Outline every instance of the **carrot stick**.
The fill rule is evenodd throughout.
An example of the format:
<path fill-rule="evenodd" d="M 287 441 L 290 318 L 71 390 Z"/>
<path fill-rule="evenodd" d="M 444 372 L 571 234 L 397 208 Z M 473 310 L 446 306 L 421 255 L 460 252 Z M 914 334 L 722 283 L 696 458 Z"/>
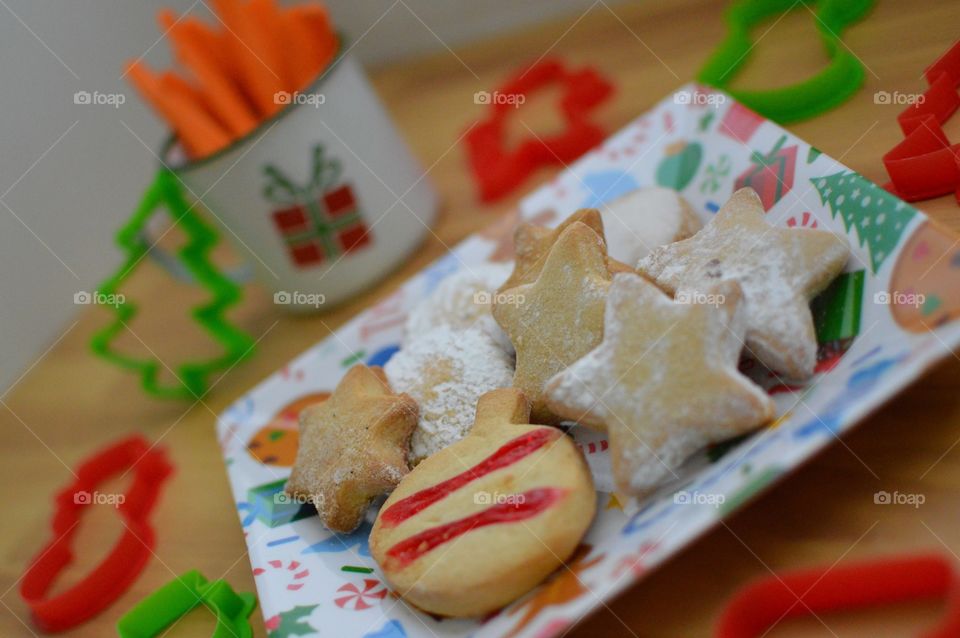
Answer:
<path fill-rule="evenodd" d="M 263 49 L 261 56 L 271 67 L 275 68 L 281 79 L 284 89 L 291 91 L 297 90 L 291 77 L 290 69 L 293 62 L 285 50 L 284 34 L 281 25 L 281 13 L 274 0 L 249 0 L 245 10 L 253 22 L 258 25 L 262 40 L 260 45 Z"/>
<path fill-rule="evenodd" d="M 269 37 L 247 10 L 247 5 L 240 4 L 239 0 L 213 0 L 217 12 L 226 26 L 228 43 L 233 56 L 237 63 L 244 85 L 245 92 L 253 101 L 262 117 L 272 115 L 280 106 L 275 94 L 285 90 L 283 80 L 280 74 L 282 69 L 276 58 L 276 49 L 268 42 Z"/>
<path fill-rule="evenodd" d="M 175 16 L 170 11 L 162 11 L 158 17 L 162 25 L 171 36 L 176 54 L 181 63 L 192 71 L 198 82 L 208 108 L 234 137 L 242 136 L 253 129 L 257 123 L 255 114 L 247 104 L 245 98 L 220 67 L 217 61 L 197 38 L 196 32 L 185 29 L 183 23 L 176 23 Z"/>
<path fill-rule="evenodd" d="M 230 143 L 228 134 L 204 108 L 201 104 L 178 92 L 176 88 L 170 90 L 169 80 L 166 85 L 142 62 L 134 61 L 128 67 L 128 72 L 133 83 L 147 101 L 173 129 L 191 157 L 201 157 L 212 153 Z"/>
<path fill-rule="evenodd" d="M 316 80 L 320 73 L 330 62 L 336 51 L 336 41 L 327 10 L 322 4 L 310 4 L 296 5 L 283 12 L 282 19 L 287 46 L 284 52 L 288 59 L 295 63 L 292 74 L 296 89 L 300 90 L 308 87 Z"/>

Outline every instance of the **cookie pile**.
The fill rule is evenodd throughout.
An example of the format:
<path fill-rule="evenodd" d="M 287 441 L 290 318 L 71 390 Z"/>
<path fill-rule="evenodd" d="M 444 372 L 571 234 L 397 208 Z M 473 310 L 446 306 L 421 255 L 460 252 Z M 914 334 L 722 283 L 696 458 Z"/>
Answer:
<path fill-rule="evenodd" d="M 572 555 L 593 519 L 597 502 L 592 477 L 580 453 L 558 424 L 575 422 L 607 433 L 617 490 L 639 499 L 676 477 L 679 465 L 703 447 L 756 429 L 774 418 L 774 405 L 765 392 L 737 370 L 742 357 L 752 358 L 783 379 L 804 380 L 814 373 L 816 342 L 809 302 L 842 271 L 850 253 L 844 239 L 824 230 L 769 226 L 759 199 L 751 189 L 738 190 L 704 227 L 677 193 L 647 188 L 616 200 L 603 212 L 581 209 L 552 229 L 521 223 L 515 231 L 515 263 L 469 267 L 447 279 L 409 315 L 403 347 L 381 370 L 355 366 L 326 403 L 301 413 L 301 446 L 287 492 L 314 500 L 324 525 L 341 533 L 359 526 L 372 499 L 390 493 L 371 531 L 370 548 L 387 581 L 409 603 L 437 615 L 464 616 L 490 613 L 527 592 Z M 609 252 L 603 227 L 615 228 L 614 255 Z"/>

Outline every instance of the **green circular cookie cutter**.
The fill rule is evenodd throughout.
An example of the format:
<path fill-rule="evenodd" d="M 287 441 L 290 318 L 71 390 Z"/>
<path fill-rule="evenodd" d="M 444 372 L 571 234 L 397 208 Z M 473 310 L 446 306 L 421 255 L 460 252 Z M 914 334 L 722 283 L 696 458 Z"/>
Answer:
<path fill-rule="evenodd" d="M 160 635 L 169 627 L 199 605 L 204 605 L 215 615 L 217 623 L 211 638 L 251 638 L 253 634 L 249 619 L 258 602 L 253 593 L 236 593 L 225 580 L 209 581 L 196 570 L 192 570 L 167 583 L 143 599 L 123 616 L 117 623 L 117 631 L 120 638 L 152 638 Z"/>
<path fill-rule="evenodd" d="M 768 18 L 786 13 L 799 5 L 806 7 L 802 0 L 739 0 L 730 6 L 724 15 L 730 33 L 706 61 L 697 76 L 699 82 L 725 91 L 738 101 L 766 117 L 782 124 L 815 116 L 834 108 L 852 96 L 864 82 L 863 64 L 844 44 L 841 38 L 844 30 L 850 25 L 862 19 L 873 5 L 873 0 L 817 0 L 814 16 L 818 30 L 830 61 L 827 67 L 811 78 L 785 87 L 763 90 L 744 90 L 732 89 L 727 86 L 746 61 L 755 45 L 751 38 L 751 32 L 754 27 Z"/>
<path fill-rule="evenodd" d="M 154 397 L 193 400 L 199 399 L 206 393 L 210 375 L 228 369 L 252 352 L 255 342 L 252 337 L 229 322 L 224 316 L 225 310 L 240 300 L 243 291 L 210 261 L 210 253 L 218 240 L 217 232 L 203 220 L 186 200 L 177 177 L 164 167 L 158 173 L 131 217 L 116 235 L 116 242 L 125 253 L 126 258 L 120 268 L 97 288 L 97 294 L 111 295 L 119 302 L 108 307 L 114 316 L 112 321 L 94 334 L 90 344 L 94 353 L 112 363 L 139 373 L 143 390 Z M 120 352 L 113 347 L 113 340 L 125 330 L 137 313 L 137 306 L 116 293 L 120 287 L 145 259 L 152 249 L 144 229 L 160 208 L 166 208 L 174 223 L 188 239 L 177 253 L 177 257 L 196 284 L 210 292 L 211 300 L 190 310 L 192 318 L 223 347 L 223 354 L 213 358 L 185 362 L 175 367 L 176 382 L 164 384 L 159 377 L 163 363 L 155 357 L 136 357 Z"/>

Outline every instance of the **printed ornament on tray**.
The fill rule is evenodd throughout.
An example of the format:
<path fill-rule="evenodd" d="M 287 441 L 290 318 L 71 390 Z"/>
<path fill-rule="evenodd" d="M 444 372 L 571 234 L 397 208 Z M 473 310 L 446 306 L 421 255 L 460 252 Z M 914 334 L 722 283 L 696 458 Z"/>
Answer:
<path fill-rule="evenodd" d="M 783 148 L 787 138 L 784 134 L 766 155 L 755 151 L 751 156 L 751 165 L 736 178 L 734 191 L 744 187 L 752 187 L 760 197 L 764 210 L 768 211 L 792 189 L 796 167 L 797 145 Z"/>
<path fill-rule="evenodd" d="M 372 236 L 364 221 L 353 191 L 349 184 L 339 183 L 342 170 L 339 160 L 325 158 L 322 144 L 314 147 L 309 182 L 304 186 L 297 185 L 278 168 L 268 164 L 263 169 L 268 181 L 264 188 L 264 198 L 283 207 L 272 212 L 273 222 L 287 246 L 291 260 L 299 268 L 313 267 L 323 263 L 331 263 L 344 254 L 349 254 L 372 244 Z"/>

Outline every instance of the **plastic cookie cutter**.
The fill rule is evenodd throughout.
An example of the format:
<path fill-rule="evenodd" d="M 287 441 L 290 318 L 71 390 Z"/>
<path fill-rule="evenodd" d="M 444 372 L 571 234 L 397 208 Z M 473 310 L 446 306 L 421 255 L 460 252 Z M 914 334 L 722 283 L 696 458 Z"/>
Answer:
<path fill-rule="evenodd" d="M 589 112 L 610 97 L 614 89 L 613 84 L 589 66 L 575 71 L 568 69 L 557 59 L 544 59 L 518 73 L 492 93 L 481 92 L 475 95 L 477 102 L 489 104 L 489 117 L 473 126 L 465 136 L 470 167 L 479 187 L 481 201 L 491 202 L 507 194 L 522 183 L 532 172 L 541 166 L 569 163 L 605 139 L 604 129 L 588 120 Z M 512 112 L 525 101 L 528 95 L 551 84 L 560 84 L 563 90 L 558 106 L 565 123 L 565 129 L 556 135 L 527 137 L 511 150 L 507 150 L 507 124 Z"/>
<path fill-rule="evenodd" d="M 136 435 L 112 444 L 83 461 L 76 471 L 76 479 L 56 495 L 56 508 L 52 522 L 53 538 L 29 565 L 21 581 L 20 594 L 30 609 L 35 624 L 45 631 L 60 631 L 72 628 L 98 614 L 115 601 L 135 580 L 151 556 L 156 537 L 149 518 L 164 484 L 173 469 L 164 451 L 154 447 L 143 437 Z M 72 545 L 82 515 L 88 507 L 106 502 L 112 504 L 123 521 L 124 531 L 104 559 L 85 576 L 58 594 L 48 596 L 58 576 L 75 559 Z M 112 478 L 124 475 L 129 471 L 133 478 L 124 494 L 101 494 L 96 488 Z"/>
<path fill-rule="evenodd" d="M 891 181 L 884 187 L 906 201 L 915 201 L 935 197 L 954 192 L 960 203 L 960 144 L 951 144 L 941 126 L 960 106 L 960 95 L 957 90 L 960 85 L 960 43 L 959 41 L 923 72 L 929 88 L 899 115 L 897 119 L 905 138 L 882 157 Z"/>
<path fill-rule="evenodd" d="M 217 623 L 211 638 L 251 638 L 252 629 L 248 619 L 258 603 L 253 593 L 236 593 L 225 580 L 218 580 L 210 582 L 196 570 L 192 570 L 167 583 L 143 599 L 118 621 L 117 630 L 120 638 L 150 638 L 161 635 L 169 627 L 199 605 L 203 605 L 214 613 Z"/>
<path fill-rule="evenodd" d="M 771 575 L 741 589 L 727 605 L 720 618 L 715 633 L 716 638 L 754 638 L 764 634 L 781 620 L 803 616 L 876 607 L 911 601 L 946 600 L 946 606 L 938 626 L 919 634 L 923 638 L 953 638 L 960 635 L 960 584 L 952 560 L 938 555 L 923 555 L 914 557 L 893 557 L 865 562 L 838 565 Z"/>
<path fill-rule="evenodd" d="M 763 90 L 741 90 L 730 88 L 729 84 L 746 61 L 755 44 L 750 37 L 752 28 L 768 18 L 785 13 L 798 6 L 796 0 L 739 0 L 731 5 L 724 15 L 729 32 L 727 37 L 709 57 L 697 76 L 699 82 L 724 90 L 741 103 L 770 119 L 782 123 L 805 119 L 825 112 L 839 105 L 853 95 L 864 82 L 864 69 L 857 57 L 841 41 L 842 32 L 850 25 L 861 19 L 873 5 L 873 0 L 820 0 L 816 2 L 816 25 L 830 62 L 823 70 L 811 78 L 785 87 Z"/>
<path fill-rule="evenodd" d="M 218 240 L 216 232 L 202 220 L 185 199 L 174 174 L 166 169 L 161 169 L 131 218 L 117 234 L 116 243 L 126 252 L 126 260 L 114 274 L 99 286 L 98 293 L 123 300 L 109 308 L 114 315 L 112 322 L 94 334 L 90 344 L 95 353 L 110 362 L 139 373 L 143 390 L 157 398 L 196 399 L 202 397 L 207 390 L 209 376 L 229 368 L 252 352 L 255 340 L 225 319 L 224 312 L 241 299 L 241 289 L 211 263 L 209 255 Z M 166 207 L 172 219 L 189 239 L 178 252 L 177 257 L 196 283 L 206 289 L 212 297 L 209 302 L 192 310 L 192 318 L 224 348 L 223 354 L 214 358 L 181 363 L 175 370 L 176 382 L 164 385 L 160 382 L 161 362 L 155 358 L 130 356 L 114 349 L 113 340 L 122 332 L 137 313 L 137 306 L 117 294 L 118 290 L 151 250 L 145 231 L 147 224 L 160 207 Z"/>

